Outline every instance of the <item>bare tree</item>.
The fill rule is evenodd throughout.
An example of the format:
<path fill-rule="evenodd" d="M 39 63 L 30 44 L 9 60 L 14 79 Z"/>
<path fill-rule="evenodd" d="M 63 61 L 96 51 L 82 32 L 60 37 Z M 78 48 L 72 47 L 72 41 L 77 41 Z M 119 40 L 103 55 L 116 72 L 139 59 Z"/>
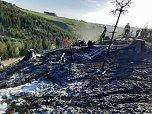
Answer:
<path fill-rule="evenodd" d="M 111 40 L 109 45 L 108 48 L 105 58 L 102 65 L 102 70 L 105 71 L 105 68 L 104 67 L 109 54 L 111 45 L 112 45 L 113 40 L 116 29 L 120 18 L 121 14 L 125 14 L 126 11 L 127 13 L 127 8 L 129 8 L 131 3 L 131 0 L 114 0 L 113 3 L 115 5 L 116 9 L 111 11 L 113 12 L 112 13 L 115 15 L 119 14 L 118 15 L 118 17 L 113 31 L 112 34 Z"/>

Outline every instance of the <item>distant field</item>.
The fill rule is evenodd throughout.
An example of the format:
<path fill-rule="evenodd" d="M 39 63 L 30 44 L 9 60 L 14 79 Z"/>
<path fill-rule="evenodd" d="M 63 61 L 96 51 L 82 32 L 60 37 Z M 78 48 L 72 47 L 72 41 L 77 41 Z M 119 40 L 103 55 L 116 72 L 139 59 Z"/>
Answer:
<path fill-rule="evenodd" d="M 8 66 L 15 63 L 23 58 L 24 57 L 21 57 L 17 58 L 10 58 L 12 59 L 2 61 L 2 63 L 6 66 Z"/>

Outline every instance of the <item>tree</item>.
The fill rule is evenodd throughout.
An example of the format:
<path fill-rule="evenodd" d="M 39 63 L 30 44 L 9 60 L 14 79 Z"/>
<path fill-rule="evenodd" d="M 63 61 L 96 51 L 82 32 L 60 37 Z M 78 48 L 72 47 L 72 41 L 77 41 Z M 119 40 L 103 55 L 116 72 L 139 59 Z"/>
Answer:
<path fill-rule="evenodd" d="M 4 58 L 3 59 L 7 58 L 7 47 L 5 43 L 1 42 L 0 43 L 0 57 Z"/>
<path fill-rule="evenodd" d="M 19 57 L 20 56 L 20 52 L 18 47 L 15 47 L 15 57 Z"/>
<path fill-rule="evenodd" d="M 116 8 L 115 10 L 112 10 L 112 13 L 115 15 L 119 14 L 118 15 L 118 16 L 114 29 L 112 33 L 111 41 L 110 41 L 106 55 L 102 65 L 102 70 L 105 71 L 105 68 L 104 67 L 109 54 L 110 50 L 113 40 L 116 29 L 120 18 L 121 14 L 124 14 L 127 10 L 128 7 L 130 7 L 131 1 L 132 0 L 114 0 L 113 2 Z"/>

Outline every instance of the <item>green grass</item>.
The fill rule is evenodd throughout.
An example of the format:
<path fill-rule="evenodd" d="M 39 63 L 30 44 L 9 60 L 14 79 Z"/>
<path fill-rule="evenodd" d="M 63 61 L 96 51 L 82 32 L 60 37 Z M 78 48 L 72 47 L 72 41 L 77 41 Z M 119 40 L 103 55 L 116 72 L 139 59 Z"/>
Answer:
<path fill-rule="evenodd" d="M 32 14 L 38 16 L 51 20 L 62 22 L 65 22 L 63 20 L 58 17 L 46 15 L 46 14 L 35 12 L 23 9 L 21 9 L 22 11 L 28 13 L 28 14 Z"/>
<path fill-rule="evenodd" d="M 75 29 L 74 26 L 76 24 L 77 20 L 65 18 L 64 17 L 52 16 L 41 13 L 37 12 L 30 11 L 25 9 L 21 9 L 23 12 L 34 15 L 44 18 L 49 20 L 61 22 L 67 24 L 71 29 Z"/>
<path fill-rule="evenodd" d="M 22 11 L 27 13 L 30 14 L 38 16 L 49 20 L 60 22 L 65 23 L 69 28 L 69 29 L 73 31 L 77 31 L 79 28 L 83 28 L 84 27 L 89 26 L 90 23 L 89 23 L 83 21 L 72 19 L 67 18 L 63 17 L 56 16 L 52 16 L 37 12 L 30 11 L 25 9 L 21 9 Z M 93 29 L 91 27 L 88 29 Z"/>

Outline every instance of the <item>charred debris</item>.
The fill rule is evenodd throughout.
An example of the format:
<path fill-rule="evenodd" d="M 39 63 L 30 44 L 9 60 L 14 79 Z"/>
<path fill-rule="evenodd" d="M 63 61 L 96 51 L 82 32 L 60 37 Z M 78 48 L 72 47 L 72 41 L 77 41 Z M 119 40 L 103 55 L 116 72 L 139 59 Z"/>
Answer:
<path fill-rule="evenodd" d="M 6 111 L 6 113 L 14 112 L 43 113 L 41 112 L 50 113 L 67 113 L 65 112 L 73 113 L 77 112 L 78 113 L 132 113 L 132 112 L 139 113 L 151 113 L 152 111 L 152 48 L 148 47 L 144 40 L 138 39 L 134 40 L 130 40 L 125 44 L 115 45 L 111 45 L 111 50 L 107 62 L 105 66 L 106 71 L 103 75 L 101 68 L 104 57 L 107 50 L 107 45 L 92 45 L 92 43 L 87 44 L 90 46 L 75 46 L 68 48 L 58 49 L 45 52 L 38 56 L 33 56 L 33 50 L 29 50 L 29 51 L 23 60 L 16 64 L 8 67 L 0 71 L 0 89 L 3 90 L 9 88 L 15 88 L 26 84 L 39 83 L 43 82 L 43 86 L 35 87 L 35 93 L 27 92 L 14 93 L 10 92 L 8 96 L 4 95 L 3 102 L 6 102 L 9 107 Z M 25 101 L 19 104 L 18 103 L 20 98 L 20 100 Z"/>

